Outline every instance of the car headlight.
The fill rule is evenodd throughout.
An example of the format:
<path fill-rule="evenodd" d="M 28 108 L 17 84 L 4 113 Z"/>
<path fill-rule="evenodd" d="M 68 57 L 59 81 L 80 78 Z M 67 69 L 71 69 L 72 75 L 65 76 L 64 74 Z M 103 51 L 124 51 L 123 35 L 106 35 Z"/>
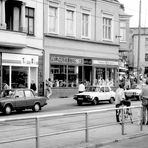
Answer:
<path fill-rule="evenodd" d="M 88 99 L 93 98 L 89 95 L 84 96 Z"/>

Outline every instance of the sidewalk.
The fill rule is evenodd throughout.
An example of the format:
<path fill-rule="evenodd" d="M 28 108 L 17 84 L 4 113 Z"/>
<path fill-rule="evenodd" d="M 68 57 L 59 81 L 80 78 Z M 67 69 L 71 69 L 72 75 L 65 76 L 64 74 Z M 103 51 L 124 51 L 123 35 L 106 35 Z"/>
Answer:
<path fill-rule="evenodd" d="M 121 125 L 115 125 L 111 127 L 110 126 L 106 127 L 103 127 L 100 129 L 97 130 L 92 133 L 96 135 L 89 138 L 92 139 L 92 138 L 95 140 L 91 140 L 87 143 L 82 143 L 74 145 L 70 145 L 66 147 L 67 146 L 61 147 L 64 148 L 101 148 L 99 147 L 106 148 L 114 148 L 109 145 L 116 145 L 114 144 L 127 140 L 125 141 L 129 141 L 135 138 L 139 138 L 143 137 L 143 138 L 147 137 L 148 139 L 148 126 L 144 125 L 143 127 L 143 131 L 140 131 L 139 127 L 138 126 L 136 123 L 132 124 L 125 125 L 126 130 L 125 135 L 122 135 L 121 132 L 120 127 L 121 129 Z M 140 146 L 136 147 L 136 143 L 134 147 L 135 148 L 140 148 L 138 147 Z M 128 148 L 127 144 L 126 147 L 127 148 Z"/>

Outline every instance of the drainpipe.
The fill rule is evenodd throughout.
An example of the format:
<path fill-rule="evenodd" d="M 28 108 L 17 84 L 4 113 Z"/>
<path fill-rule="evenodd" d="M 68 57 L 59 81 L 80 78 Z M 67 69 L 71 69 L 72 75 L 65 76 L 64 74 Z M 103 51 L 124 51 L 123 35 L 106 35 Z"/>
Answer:
<path fill-rule="evenodd" d="M 97 0 L 95 0 L 95 17 L 94 30 L 94 39 L 96 42 L 96 25 L 97 21 L 96 23 L 97 18 L 96 20 L 97 16 Z"/>

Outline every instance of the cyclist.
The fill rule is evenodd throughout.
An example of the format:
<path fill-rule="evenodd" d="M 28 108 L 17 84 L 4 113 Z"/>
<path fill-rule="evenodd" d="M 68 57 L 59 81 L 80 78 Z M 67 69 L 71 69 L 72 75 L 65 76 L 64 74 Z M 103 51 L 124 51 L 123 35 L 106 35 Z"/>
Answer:
<path fill-rule="evenodd" d="M 115 100 L 116 108 L 118 108 L 123 105 L 127 106 L 128 108 L 131 104 L 131 102 L 125 98 L 124 89 L 124 85 L 125 84 L 121 83 L 119 85 L 119 89 L 118 87 L 116 91 Z M 116 121 L 119 122 L 120 122 L 119 119 L 119 112 L 120 111 L 116 110 Z"/>

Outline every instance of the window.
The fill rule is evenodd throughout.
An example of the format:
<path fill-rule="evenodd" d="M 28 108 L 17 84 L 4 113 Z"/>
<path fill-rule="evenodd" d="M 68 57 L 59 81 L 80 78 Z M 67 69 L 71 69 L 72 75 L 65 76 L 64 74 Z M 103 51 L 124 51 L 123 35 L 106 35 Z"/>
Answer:
<path fill-rule="evenodd" d="M 90 24 L 90 14 L 88 13 L 82 13 L 82 37 L 90 38 L 90 27 L 91 29 Z"/>
<path fill-rule="evenodd" d="M 72 10 L 67 9 L 66 12 L 66 30 L 65 28 L 66 32 L 66 35 L 70 36 L 74 36 L 75 34 L 75 12 Z"/>
<path fill-rule="evenodd" d="M 49 23 L 48 30 L 50 33 L 58 33 L 58 8 L 57 7 L 49 6 L 48 20 L 49 18 L 48 23 Z"/>
<path fill-rule="evenodd" d="M 111 40 L 112 38 L 112 19 L 111 18 L 103 17 L 103 39 Z"/>
<path fill-rule="evenodd" d="M 27 34 L 30 35 L 34 35 L 34 9 L 32 8 L 26 7 L 25 16 L 26 24 Z"/>
<path fill-rule="evenodd" d="M 126 40 L 126 22 L 121 21 L 120 24 L 120 37 L 121 35 L 120 40 L 121 42 L 125 42 Z"/>
<path fill-rule="evenodd" d="M 30 90 L 26 90 L 28 91 L 25 91 L 25 96 L 28 98 L 32 97 L 31 98 L 31 99 L 35 97 L 34 96 L 33 94 Z"/>
<path fill-rule="evenodd" d="M 15 96 L 15 97 L 22 98 L 24 97 L 24 92 L 22 91 L 16 91 Z"/>

